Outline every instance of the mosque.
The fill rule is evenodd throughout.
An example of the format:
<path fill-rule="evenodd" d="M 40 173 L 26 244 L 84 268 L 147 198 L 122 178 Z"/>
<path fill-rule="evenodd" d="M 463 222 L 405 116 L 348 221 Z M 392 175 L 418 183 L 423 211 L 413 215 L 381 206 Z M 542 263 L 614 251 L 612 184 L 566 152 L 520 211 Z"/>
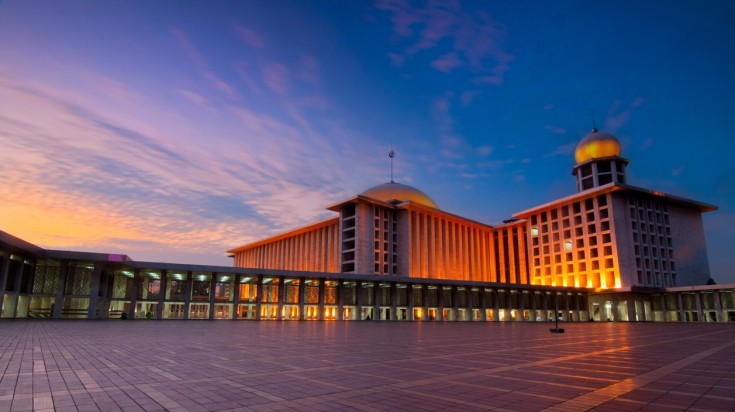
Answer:
<path fill-rule="evenodd" d="M 2 258 L 0 285 L 3 295 L 3 317 L 100 318 L 120 316 L 165 319 L 387 320 L 540 321 L 560 318 L 567 321 L 726 321 L 735 319 L 735 285 L 707 285 L 710 275 L 701 214 L 718 209 L 712 205 L 630 185 L 625 177 L 629 161 L 622 156 L 620 143 L 613 135 L 594 129 L 577 144 L 573 169 L 577 193 L 515 213 L 500 225 L 489 225 L 443 211 L 428 195 L 416 188 L 390 181 L 328 206 L 334 217 L 228 250 L 235 267 L 220 267 L 132 261 L 128 256 L 44 250 L 0 231 Z"/>

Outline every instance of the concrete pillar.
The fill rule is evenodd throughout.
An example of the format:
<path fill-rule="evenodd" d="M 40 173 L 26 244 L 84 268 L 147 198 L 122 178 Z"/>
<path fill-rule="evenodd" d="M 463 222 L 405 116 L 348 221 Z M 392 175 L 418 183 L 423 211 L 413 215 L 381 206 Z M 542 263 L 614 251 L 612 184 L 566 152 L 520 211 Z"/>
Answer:
<path fill-rule="evenodd" d="M 679 314 L 679 321 L 683 321 L 682 322 L 686 321 L 685 310 L 684 311 L 683 298 L 682 293 L 677 293 L 678 308 Z"/>
<path fill-rule="evenodd" d="M 237 320 L 239 316 L 240 293 L 240 289 L 241 275 L 237 273 L 234 278 L 233 309 L 232 320 Z"/>
<path fill-rule="evenodd" d="M 184 319 L 189 319 L 191 299 L 193 287 L 193 272 L 188 270 L 185 287 L 184 306 Z"/>
<path fill-rule="evenodd" d="M 2 263 L 0 266 L 0 309 L 2 309 L 2 313 L 0 313 L 0 317 L 3 317 L 6 309 L 4 307 L 4 296 L 6 289 L 8 276 L 10 276 L 9 272 L 10 264 L 10 254 L 5 254 L 2 259 Z"/>
<path fill-rule="evenodd" d="M 452 308 L 454 317 L 454 321 L 459 321 L 459 301 L 458 296 L 459 292 L 457 286 L 452 286 L 450 290 L 450 291 L 452 298 Z M 466 300 L 466 295 L 465 298 Z"/>
<path fill-rule="evenodd" d="M 474 317 L 473 296 L 474 294 L 471 286 L 466 289 L 467 299 L 467 310 L 469 319 L 467 320 L 471 321 L 474 321 Z"/>
<path fill-rule="evenodd" d="M 135 311 L 137 303 L 138 290 L 140 285 L 140 270 L 136 269 L 133 273 L 133 277 L 131 286 L 130 299 L 130 305 L 127 314 L 129 320 L 135 319 Z"/>
<path fill-rule="evenodd" d="M 256 284 L 256 307 L 255 320 L 261 320 L 261 312 L 263 297 L 263 276 L 258 274 Z"/>
<path fill-rule="evenodd" d="M 420 286 L 422 287 L 421 288 L 423 307 L 423 312 L 422 321 L 429 321 L 429 314 L 428 310 L 429 306 L 429 301 L 428 296 L 429 292 L 428 285 L 424 284 Z"/>
<path fill-rule="evenodd" d="M 344 297 L 345 293 L 344 288 L 344 280 L 339 279 L 337 289 L 337 315 L 336 320 L 344 320 Z"/>
<path fill-rule="evenodd" d="M 697 309 L 699 322 L 705 322 L 704 315 L 702 301 L 701 295 L 699 292 L 695 292 L 695 304 Z"/>
<path fill-rule="evenodd" d="M 436 290 L 437 290 L 437 307 L 438 305 L 437 311 L 437 315 L 436 319 L 439 321 L 444 321 L 444 291 L 443 286 L 438 286 Z"/>
<path fill-rule="evenodd" d="M 636 310 L 635 300 L 633 296 L 629 296 L 627 301 L 628 319 L 626 319 L 630 322 L 634 322 L 639 321 Z M 615 320 L 618 321 L 624 320 L 619 318 L 619 313 L 616 312 Z M 617 308 L 618 304 L 615 304 L 616 309 Z"/>
<path fill-rule="evenodd" d="M 391 282 L 389 290 L 390 290 L 390 299 L 391 309 L 390 320 L 394 320 L 392 321 L 398 320 L 397 313 L 397 296 L 398 290 L 396 284 L 397 283 Z"/>
<path fill-rule="evenodd" d="M 414 311 L 415 301 L 413 291 L 413 284 L 407 284 L 406 289 L 407 297 L 406 295 L 407 303 L 407 320 L 414 321 Z"/>
<path fill-rule="evenodd" d="M 481 321 L 486 322 L 487 320 L 487 303 L 486 290 L 483 286 L 483 288 L 479 288 L 479 295 L 480 313 L 480 317 Z"/>
<path fill-rule="evenodd" d="M 373 320 L 381 320 L 380 312 L 381 296 L 381 290 L 379 282 L 373 282 Z"/>
<path fill-rule="evenodd" d="M 363 303 L 362 288 L 362 281 L 357 281 L 356 284 L 356 312 L 357 310 L 356 316 L 357 320 L 362 320 L 362 307 Z"/>
<path fill-rule="evenodd" d="M 95 263 L 91 276 L 91 282 L 89 299 L 88 312 L 87 319 L 97 319 L 97 304 L 100 287 L 100 280 L 102 273 L 102 265 L 99 263 Z"/>
<path fill-rule="evenodd" d="M 56 319 L 60 319 L 62 310 L 66 281 L 68 274 L 70 270 L 74 270 L 72 266 L 70 269 L 70 264 L 68 260 L 64 260 L 60 262 L 59 275 L 57 281 L 56 294 L 54 302 L 52 314 L 52 318 Z"/>
<path fill-rule="evenodd" d="M 165 299 L 167 284 L 167 271 L 162 270 L 160 276 L 160 280 L 159 295 L 156 312 L 155 318 L 159 320 L 164 318 L 164 307 L 166 299 Z"/>
<path fill-rule="evenodd" d="M 325 308 L 325 289 L 326 291 L 325 279 L 319 279 L 318 294 L 318 313 L 317 320 L 324 320 L 325 318 L 324 314 Z"/>
<path fill-rule="evenodd" d="M 720 291 L 718 290 L 714 290 L 715 308 L 717 315 L 717 321 L 720 322 L 726 322 L 727 320 L 726 314 L 721 301 Z"/>
<path fill-rule="evenodd" d="M 297 297 L 299 308 L 299 320 L 306 320 L 305 305 L 306 295 L 305 297 L 306 289 L 306 279 L 302 277 L 303 278 L 299 278 L 298 295 L 298 299 Z"/>
<path fill-rule="evenodd" d="M 114 282 L 114 277 L 111 282 L 111 276 L 115 277 L 114 276 L 114 271 L 108 268 L 104 268 L 101 274 L 100 283 L 100 287 L 98 295 L 98 302 L 97 307 L 100 314 L 99 318 L 109 318 L 109 305 L 111 296 L 111 292 L 112 286 Z"/>
<path fill-rule="evenodd" d="M 209 308 L 208 319 L 213 321 L 215 313 L 215 304 L 216 302 L 215 297 L 216 283 L 217 273 L 213 271 L 211 274 L 209 292 Z"/>
<path fill-rule="evenodd" d="M 666 302 L 666 295 L 662 293 L 659 297 L 662 310 L 662 321 L 667 321 L 668 317 L 668 310 Z"/>
<path fill-rule="evenodd" d="M 286 293 L 287 286 L 285 282 L 285 277 L 281 275 L 278 279 L 279 283 L 278 295 L 277 310 L 277 320 L 283 320 L 284 316 L 283 315 L 283 311 Z"/>
<path fill-rule="evenodd" d="M 5 312 L 9 312 L 12 316 L 9 317 L 15 318 L 17 314 L 17 306 L 19 301 L 20 289 L 22 281 L 23 270 L 25 269 L 25 263 L 22 257 L 21 258 L 13 276 L 14 276 L 13 290 L 9 291 L 14 297 L 14 305 L 10 308 L 6 308 Z"/>
<path fill-rule="evenodd" d="M 551 294 L 547 292 L 542 292 L 543 309 L 542 320 L 545 321 L 549 321 L 548 317 L 549 305 L 549 301 Z"/>
<path fill-rule="evenodd" d="M 524 295 L 523 291 L 519 290 L 514 294 L 516 294 L 518 302 L 518 309 L 517 307 L 519 321 L 524 321 L 523 313 L 526 308 L 525 306 L 524 299 Z"/>
<path fill-rule="evenodd" d="M 493 301 L 494 301 L 493 319 L 496 323 L 500 321 L 500 316 L 499 311 L 500 307 L 499 296 L 500 298 L 500 293 L 499 289 L 494 289 L 493 292 L 494 297 Z"/>
<path fill-rule="evenodd" d="M 29 270 L 29 274 L 26 280 L 26 285 L 25 289 L 27 292 L 27 297 L 25 305 L 24 312 L 27 314 L 26 317 L 29 317 L 30 311 L 30 306 L 31 298 L 33 291 L 33 287 L 37 265 L 37 261 L 31 261 Z"/>

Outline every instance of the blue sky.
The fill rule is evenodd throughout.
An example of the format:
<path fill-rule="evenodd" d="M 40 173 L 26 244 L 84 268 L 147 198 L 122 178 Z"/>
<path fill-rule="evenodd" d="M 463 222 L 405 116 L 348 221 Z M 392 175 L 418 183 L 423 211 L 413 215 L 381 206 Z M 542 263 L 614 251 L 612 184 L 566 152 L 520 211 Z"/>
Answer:
<path fill-rule="evenodd" d="M 137 260 L 230 264 L 223 251 L 253 240 L 330 216 L 324 207 L 389 179 L 388 150 L 396 148 L 396 181 L 414 185 L 433 197 L 443 210 L 495 225 L 511 214 L 574 192 L 573 147 L 591 129 L 593 113 L 600 128 L 620 138 L 631 183 L 720 206 L 704 217 L 712 273 L 720 283 L 735 282 L 735 209 L 732 123 L 735 106 L 735 3 L 722 1 L 694 2 L 407 2 L 379 1 L 157 2 L 82 2 L 6 1 L 0 3 L 0 171 L 0 229 L 46 247 L 126 253 Z"/>

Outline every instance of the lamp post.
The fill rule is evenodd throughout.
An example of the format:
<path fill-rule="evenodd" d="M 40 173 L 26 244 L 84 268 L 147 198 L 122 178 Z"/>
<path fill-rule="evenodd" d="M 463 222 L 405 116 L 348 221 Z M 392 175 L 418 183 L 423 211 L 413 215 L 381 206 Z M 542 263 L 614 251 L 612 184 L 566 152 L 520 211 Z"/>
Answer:
<path fill-rule="evenodd" d="M 554 294 L 554 303 L 555 311 L 554 315 L 555 321 L 555 328 L 550 328 L 550 332 L 553 333 L 564 333 L 564 329 L 558 327 L 558 320 L 559 316 L 558 305 L 558 294 Z"/>

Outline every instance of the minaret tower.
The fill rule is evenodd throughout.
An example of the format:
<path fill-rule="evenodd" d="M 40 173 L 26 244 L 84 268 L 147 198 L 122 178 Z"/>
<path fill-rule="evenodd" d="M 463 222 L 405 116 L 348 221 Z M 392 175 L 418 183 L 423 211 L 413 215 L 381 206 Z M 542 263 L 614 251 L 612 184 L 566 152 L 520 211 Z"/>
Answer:
<path fill-rule="evenodd" d="M 575 159 L 576 163 L 571 173 L 576 176 L 578 193 L 579 192 L 610 183 L 626 183 L 625 169 L 630 160 L 621 157 L 621 147 L 617 138 L 608 132 L 600 132 L 597 128 L 593 128 L 591 132 L 580 141 L 575 150 Z"/>

